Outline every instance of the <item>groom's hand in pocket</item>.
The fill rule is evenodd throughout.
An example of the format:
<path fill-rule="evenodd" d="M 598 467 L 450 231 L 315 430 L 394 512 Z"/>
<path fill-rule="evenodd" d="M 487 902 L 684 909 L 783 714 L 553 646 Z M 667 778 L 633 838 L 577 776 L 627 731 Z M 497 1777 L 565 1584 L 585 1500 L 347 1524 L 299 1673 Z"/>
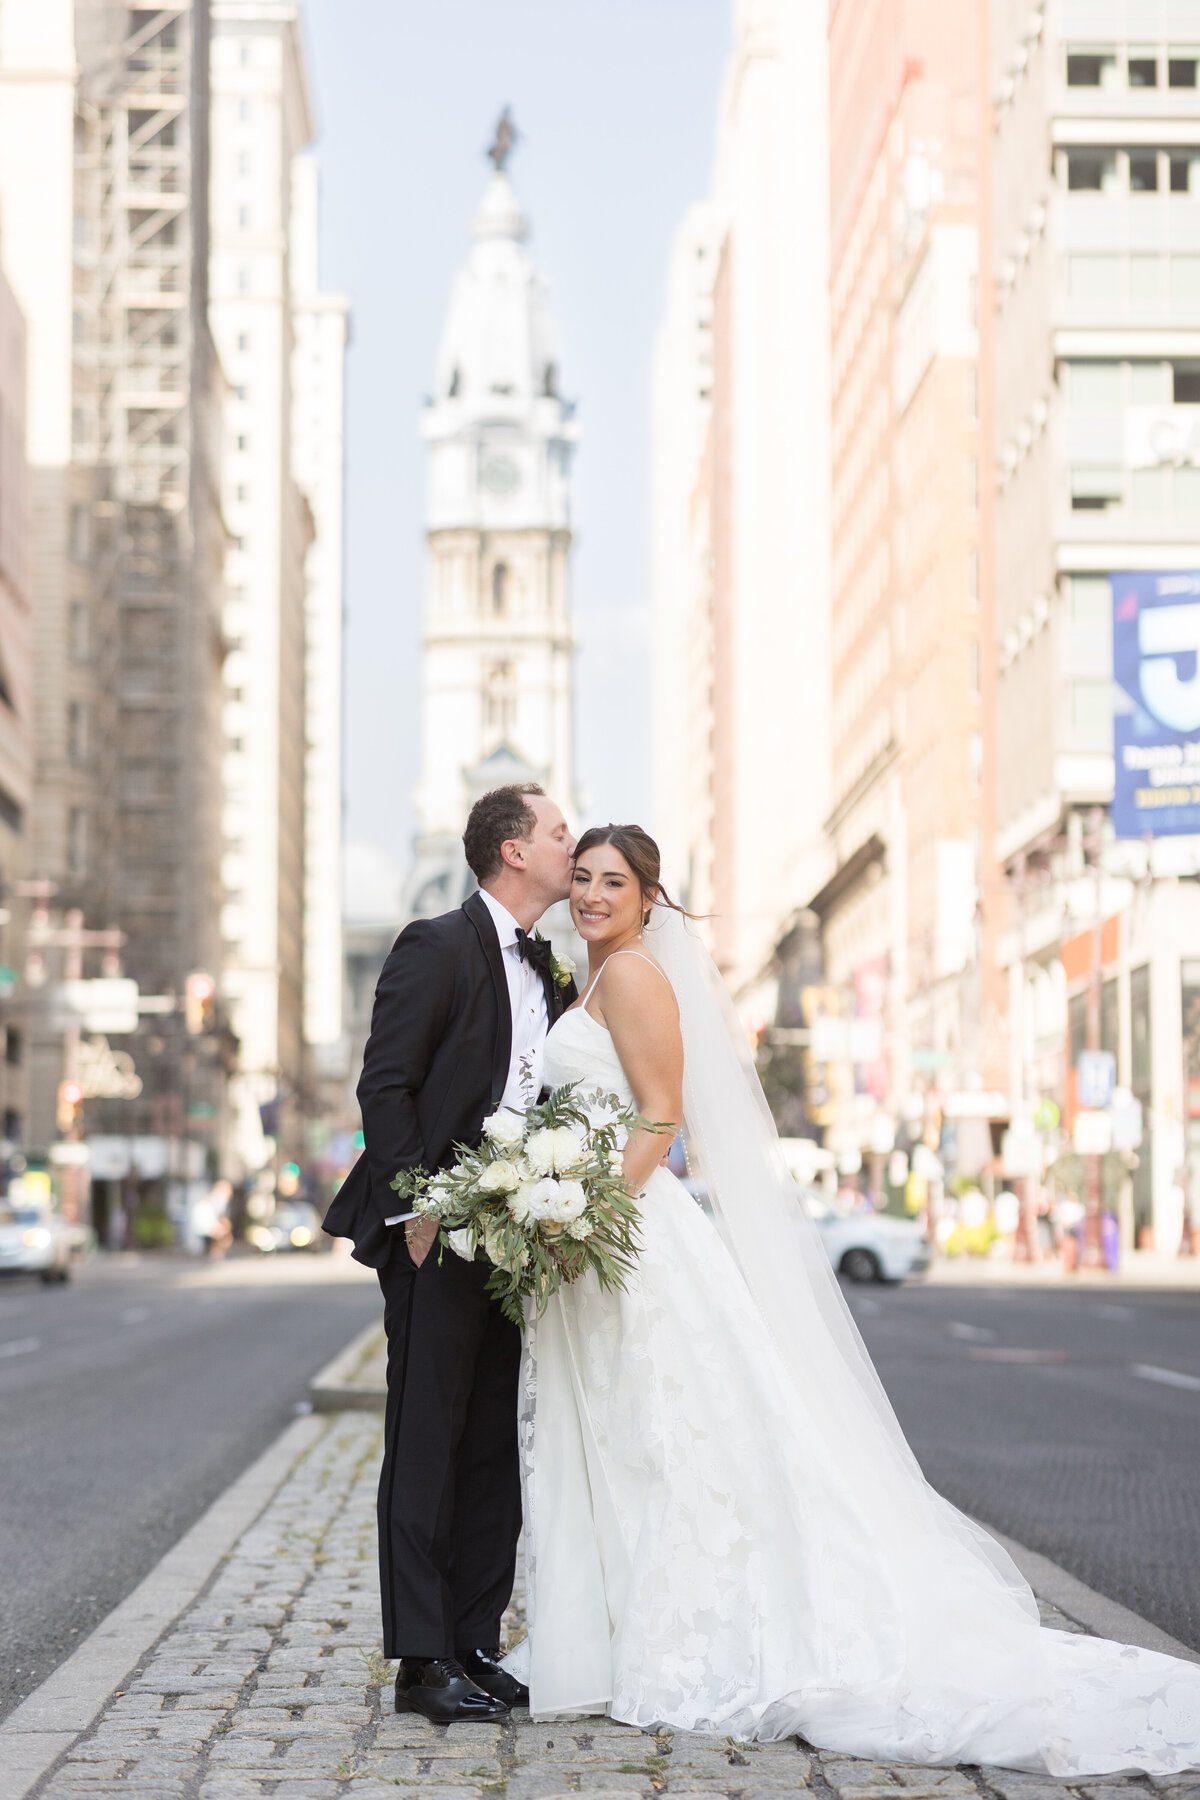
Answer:
<path fill-rule="evenodd" d="M 405 1226 L 406 1243 L 412 1261 L 417 1268 L 421 1266 L 435 1243 L 439 1228 L 439 1221 L 435 1218 L 408 1221 Z"/>

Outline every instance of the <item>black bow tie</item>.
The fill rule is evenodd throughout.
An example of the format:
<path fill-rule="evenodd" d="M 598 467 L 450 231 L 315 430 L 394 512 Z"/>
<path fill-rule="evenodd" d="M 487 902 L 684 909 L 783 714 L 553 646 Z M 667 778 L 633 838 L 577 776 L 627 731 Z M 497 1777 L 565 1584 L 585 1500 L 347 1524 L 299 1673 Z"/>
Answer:
<path fill-rule="evenodd" d="M 516 941 L 520 957 L 528 962 L 541 973 L 549 972 L 552 947 L 551 942 L 527 934 L 522 928 L 518 927 L 516 931 Z"/>

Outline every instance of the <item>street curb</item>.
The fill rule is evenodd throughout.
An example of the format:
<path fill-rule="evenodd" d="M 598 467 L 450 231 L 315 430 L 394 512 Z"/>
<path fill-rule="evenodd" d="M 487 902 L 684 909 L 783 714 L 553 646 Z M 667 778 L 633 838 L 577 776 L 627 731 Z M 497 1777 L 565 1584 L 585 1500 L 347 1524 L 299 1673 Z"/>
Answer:
<path fill-rule="evenodd" d="M 214 1502 L 190 1530 L 60 1666 L 0 1724 L 0 1800 L 22 1800 L 55 1761 L 82 1735 L 150 1648 L 205 1586 L 221 1559 L 254 1522 L 299 1461 L 326 1430 L 328 1421 L 309 1416 L 295 1420 L 265 1452 Z"/>
<path fill-rule="evenodd" d="M 992 1527 L 977 1521 L 1008 1553 L 1037 1597 L 1057 1607 L 1065 1616 L 1097 1636 L 1200 1664 L 1200 1654 L 1126 1607 L 1093 1590 L 1046 1557 L 1014 1541 Z"/>
<path fill-rule="evenodd" d="M 325 1413 L 346 1410 L 384 1411 L 386 1403 L 386 1388 L 357 1385 L 353 1379 L 382 1336 L 382 1323 L 375 1322 L 363 1330 L 357 1337 L 310 1380 L 308 1391 L 314 1413 Z"/>

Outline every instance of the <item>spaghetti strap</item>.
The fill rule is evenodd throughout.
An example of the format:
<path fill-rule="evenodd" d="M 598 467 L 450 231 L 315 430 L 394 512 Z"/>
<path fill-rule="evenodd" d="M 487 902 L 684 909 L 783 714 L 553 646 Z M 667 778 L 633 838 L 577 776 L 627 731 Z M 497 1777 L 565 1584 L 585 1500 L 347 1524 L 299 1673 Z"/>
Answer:
<path fill-rule="evenodd" d="M 608 962 L 618 956 L 625 955 L 636 956 L 650 964 L 664 980 L 668 980 L 664 972 L 654 959 L 643 952 L 631 949 L 626 949 L 611 953 L 592 982 L 588 986 L 579 1003 L 580 1010 L 585 1010 L 587 1000 L 607 966 Z"/>

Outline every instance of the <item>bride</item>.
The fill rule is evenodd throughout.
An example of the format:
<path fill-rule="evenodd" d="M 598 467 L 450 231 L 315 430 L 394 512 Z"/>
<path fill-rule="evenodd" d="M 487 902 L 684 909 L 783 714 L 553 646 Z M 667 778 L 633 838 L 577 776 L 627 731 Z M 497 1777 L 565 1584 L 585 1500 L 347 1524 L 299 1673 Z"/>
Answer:
<path fill-rule="evenodd" d="M 1041 1628 L 1033 1595 L 1002 1548 L 928 1487 L 902 1434 L 792 1184 L 732 1004 L 696 931 L 661 888 L 657 845 L 636 825 L 588 830 L 576 847 L 571 914 L 589 953 L 589 984 L 546 1040 L 545 1080 L 618 1093 L 646 1118 L 685 1129 L 693 1163 L 706 1182 L 716 1225 L 662 1164 L 663 1136 L 635 1132 L 624 1149 L 628 1185 L 642 1195 L 642 1254 L 624 1292 L 604 1293 L 590 1277 L 560 1291 L 526 1333 L 521 1424 L 529 1634 L 506 1663 L 530 1688 L 534 1716 L 604 1712 L 621 1721 L 769 1740 L 798 1733 L 821 1749 L 926 1764 L 991 1764 L 1072 1777 L 1138 1769 L 1162 1775 L 1200 1764 L 1200 1667 L 1148 1651 Z"/>

